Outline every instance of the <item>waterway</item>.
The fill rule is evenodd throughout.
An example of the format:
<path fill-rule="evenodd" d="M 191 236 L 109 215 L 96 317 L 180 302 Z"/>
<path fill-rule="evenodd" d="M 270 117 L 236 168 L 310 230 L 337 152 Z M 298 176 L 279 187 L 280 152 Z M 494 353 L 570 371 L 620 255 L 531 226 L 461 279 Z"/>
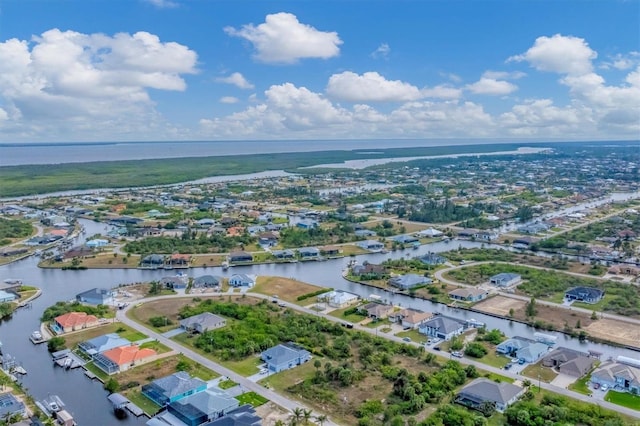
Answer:
<path fill-rule="evenodd" d="M 58 394 L 81 426 L 89 425 L 104 426 L 116 424 L 131 425 L 144 424 L 143 418 L 137 419 L 131 416 L 120 422 L 113 415 L 104 390 L 99 382 L 93 382 L 84 376 L 81 370 L 65 371 L 53 365 L 45 345 L 34 346 L 28 339 L 31 332 L 39 327 L 39 317 L 44 309 L 58 301 L 73 299 L 78 292 L 97 287 L 112 287 L 121 284 L 157 280 L 172 273 L 164 270 L 114 269 L 73 271 L 63 271 L 59 269 L 42 269 L 37 267 L 38 258 L 32 257 L 0 267 L 0 279 L 21 278 L 25 284 L 40 287 L 43 291 L 42 296 L 34 301 L 31 308 L 24 308 L 17 311 L 12 318 L 0 324 L 0 339 L 3 344 L 3 351 L 14 356 L 29 373 L 20 379 L 30 393 L 38 400 L 50 394 Z M 346 291 L 365 297 L 374 294 L 391 303 L 464 319 L 473 319 L 487 324 L 487 328 L 499 328 L 509 336 L 534 337 L 535 329 L 523 324 L 439 304 L 350 282 L 341 276 L 351 258 L 342 258 L 318 262 L 304 262 L 288 264 L 269 264 L 246 266 L 235 266 L 227 270 L 217 267 L 192 269 L 187 272 L 193 276 L 209 274 L 227 277 L 235 273 L 291 277 L 305 282 Z M 418 250 L 406 250 L 357 256 L 359 262 L 379 263 L 388 258 L 415 257 L 431 252 L 444 252 L 462 247 L 466 248 L 481 247 L 482 243 L 467 241 L 453 241 L 448 243 L 439 242 L 421 246 Z M 560 333 L 546 333 L 558 336 L 558 345 L 586 351 L 591 350 L 602 352 L 604 359 L 621 355 L 638 358 L 640 354 L 633 350 L 577 340 Z M 87 236 L 104 232 L 104 225 L 82 219 Z"/>

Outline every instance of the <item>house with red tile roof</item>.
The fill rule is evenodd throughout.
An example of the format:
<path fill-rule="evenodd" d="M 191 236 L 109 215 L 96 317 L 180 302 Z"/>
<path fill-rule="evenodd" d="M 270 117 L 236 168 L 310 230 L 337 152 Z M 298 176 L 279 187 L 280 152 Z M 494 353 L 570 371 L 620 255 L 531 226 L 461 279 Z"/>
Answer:
<path fill-rule="evenodd" d="M 96 326 L 99 324 L 99 320 L 96 316 L 88 314 L 84 312 L 70 312 L 54 318 L 51 324 L 51 329 L 58 334 L 74 331 Z"/>
<path fill-rule="evenodd" d="M 130 368 L 137 365 L 150 360 L 158 354 L 155 350 L 148 348 L 141 349 L 138 345 L 127 345 L 114 348 L 97 355 L 93 359 L 94 364 L 109 374 L 125 371 Z"/>

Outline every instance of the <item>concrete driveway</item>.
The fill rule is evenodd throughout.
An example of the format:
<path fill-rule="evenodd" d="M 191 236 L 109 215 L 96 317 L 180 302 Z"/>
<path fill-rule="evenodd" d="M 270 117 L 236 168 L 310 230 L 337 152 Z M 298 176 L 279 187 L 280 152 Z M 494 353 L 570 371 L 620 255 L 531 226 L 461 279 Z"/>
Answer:
<path fill-rule="evenodd" d="M 577 380 L 577 378 L 572 376 L 560 373 L 549 383 L 553 385 L 564 388 L 568 388 L 568 386 Z"/>

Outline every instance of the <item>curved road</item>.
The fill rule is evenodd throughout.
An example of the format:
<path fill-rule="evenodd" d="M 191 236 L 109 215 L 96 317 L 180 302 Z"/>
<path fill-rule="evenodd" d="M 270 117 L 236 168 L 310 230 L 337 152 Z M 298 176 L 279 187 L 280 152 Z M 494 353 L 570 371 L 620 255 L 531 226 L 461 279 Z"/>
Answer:
<path fill-rule="evenodd" d="M 220 374 L 228 377 L 239 384 L 244 388 L 255 392 L 259 394 L 290 411 L 297 407 L 305 408 L 302 404 L 298 403 L 263 387 L 195 352 L 163 336 L 128 318 L 125 313 L 134 305 L 129 305 L 125 309 L 117 311 L 117 318 L 125 324 L 154 338 L 173 349 L 186 355 L 195 361 Z M 541 388 L 548 390 L 567 397 L 589 403 L 595 403 L 604 408 L 632 417 L 640 419 L 640 411 L 634 410 L 604 401 L 596 401 L 591 397 L 560 387 L 547 383 L 540 383 Z M 473 365 L 478 369 L 508 377 L 517 380 L 523 380 L 522 376 L 466 358 L 459 358 L 458 362 L 468 365 Z M 344 322 L 338 318 L 327 315 L 290 303 L 279 300 L 287 307 L 310 315 L 321 316 L 333 322 Z M 372 334 L 400 343 L 405 343 L 401 338 L 383 333 L 378 333 L 377 329 L 371 329 L 354 323 L 354 329 Z M 144 303 L 162 299 L 178 297 L 194 297 L 190 296 L 162 296 L 145 299 L 137 303 Z M 430 347 L 425 347 L 426 351 L 443 357 L 443 353 Z M 269 296 L 250 292 L 250 296 L 270 300 Z M 333 426 L 336 424 L 329 421 L 327 425 Z M 413 342 L 409 344 L 419 345 Z M 530 379 L 533 383 L 536 379 Z"/>

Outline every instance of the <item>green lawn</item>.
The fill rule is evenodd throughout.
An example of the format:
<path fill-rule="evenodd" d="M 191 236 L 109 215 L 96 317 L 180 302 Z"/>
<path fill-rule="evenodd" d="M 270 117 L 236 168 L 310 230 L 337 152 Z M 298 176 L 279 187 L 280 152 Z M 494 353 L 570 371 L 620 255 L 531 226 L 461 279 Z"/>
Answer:
<path fill-rule="evenodd" d="M 140 390 L 132 389 L 127 391 L 123 392 L 124 396 L 125 396 L 133 403 L 142 409 L 146 413 L 150 416 L 155 415 L 161 408 L 143 394 L 142 394 Z"/>
<path fill-rule="evenodd" d="M 489 352 L 484 356 L 477 360 L 483 363 L 497 368 L 502 368 L 510 363 L 510 358 L 497 354 L 494 349 L 489 349 Z"/>
<path fill-rule="evenodd" d="M 408 337 L 414 342 L 421 343 L 425 343 L 427 340 L 427 336 L 418 332 L 417 330 L 413 329 L 412 330 L 404 331 L 398 333 L 395 335 L 402 338 L 407 337 Z"/>
<path fill-rule="evenodd" d="M 140 346 L 141 349 L 148 348 L 155 350 L 158 354 L 165 353 L 170 351 L 172 350 L 168 347 L 157 341 L 152 341 L 144 343 Z"/>
<path fill-rule="evenodd" d="M 357 314 L 353 314 L 345 316 L 344 312 L 352 308 L 353 307 L 346 307 L 348 308 L 338 309 L 330 312 L 329 315 L 355 324 L 358 323 L 367 317 L 365 315 Z"/>
<path fill-rule="evenodd" d="M 573 383 L 569 385 L 568 389 L 572 390 L 579 393 L 586 395 L 591 395 L 592 393 L 587 384 L 590 380 L 591 376 L 589 373 L 588 375 L 581 378 L 577 380 Z"/>
<path fill-rule="evenodd" d="M 637 410 L 640 408 L 640 396 L 624 392 L 619 392 L 611 390 L 606 393 L 604 400 L 622 406 L 632 409 Z"/>
<path fill-rule="evenodd" d="M 240 405 L 247 404 L 251 404 L 254 408 L 262 405 L 269 401 L 269 400 L 259 395 L 254 392 L 248 392 L 235 397 L 240 403 Z"/>
<path fill-rule="evenodd" d="M 129 329 L 122 331 L 118 332 L 119 336 L 128 340 L 131 342 L 135 342 L 141 340 L 146 339 L 148 336 L 138 331 L 130 329 Z"/>
<path fill-rule="evenodd" d="M 103 381 L 107 381 L 109 379 L 109 375 L 96 366 L 92 361 L 88 363 L 83 366 L 89 371 L 93 373 L 99 378 Z"/>
<path fill-rule="evenodd" d="M 489 380 L 501 382 L 513 383 L 516 380 L 509 377 L 504 376 L 494 373 L 487 373 L 482 376 L 488 378 Z"/>
<path fill-rule="evenodd" d="M 231 380 L 223 380 L 225 381 L 221 381 L 218 383 L 218 387 L 224 390 L 227 389 L 234 387 L 239 384 Z"/>
<path fill-rule="evenodd" d="M 213 359 L 218 363 L 223 366 L 230 369 L 239 374 L 245 377 L 250 376 L 259 372 L 259 365 L 263 364 L 263 362 L 259 357 L 255 356 L 251 356 L 243 360 L 237 361 L 225 361 L 211 357 Z"/>
<path fill-rule="evenodd" d="M 558 374 L 554 372 L 551 368 L 542 366 L 541 360 L 537 364 L 528 365 L 521 373 L 522 375 L 533 379 L 532 381 L 539 380 L 543 381 L 546 383 L 550 383 Z"/>

